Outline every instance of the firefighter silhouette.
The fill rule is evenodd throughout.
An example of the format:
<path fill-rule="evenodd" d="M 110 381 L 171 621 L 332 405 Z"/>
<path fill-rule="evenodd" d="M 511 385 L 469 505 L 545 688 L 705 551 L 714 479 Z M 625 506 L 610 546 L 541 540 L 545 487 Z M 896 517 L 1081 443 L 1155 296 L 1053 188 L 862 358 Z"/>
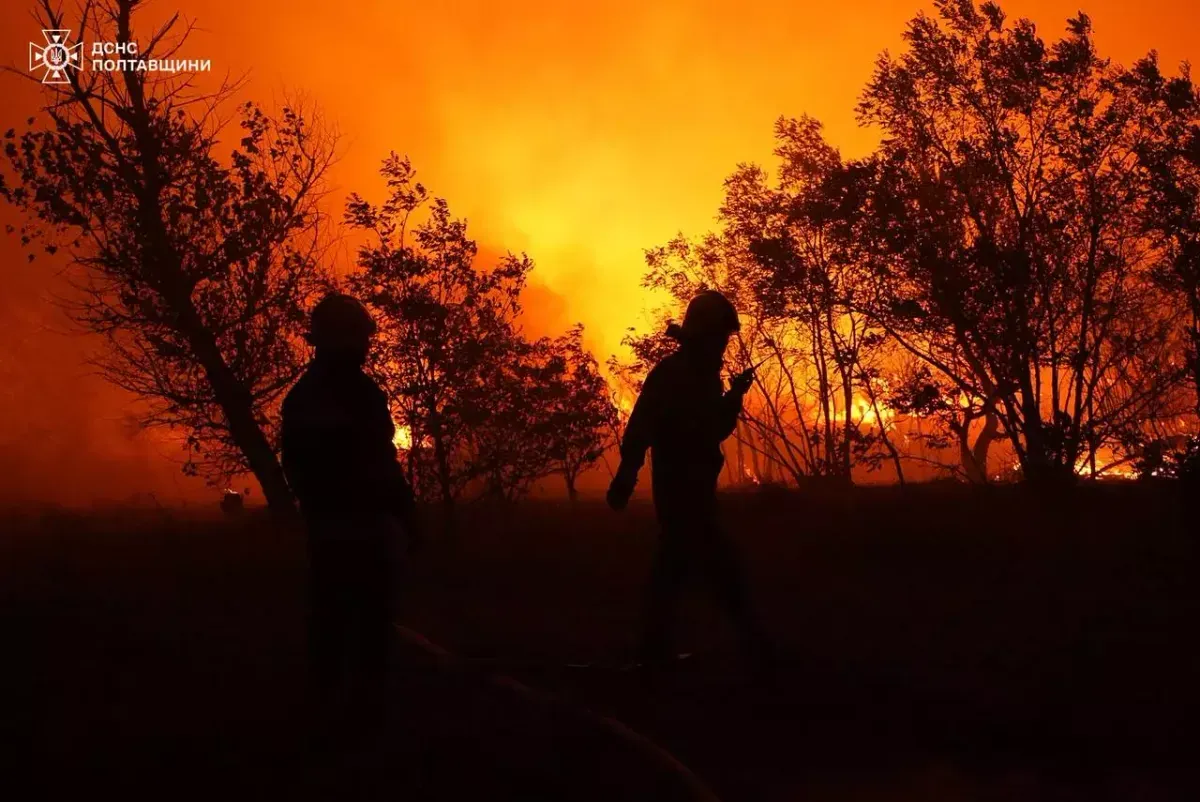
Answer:
<path fill-rule="evenodd" d="M 753 368 L 735 377 L 725 392 L 720 377 L 726 345 L 741 326 L 732 303 L 723 294 L 708 290 L 696 296 L 688 306 L 682 326 L 671 324 L 666 333 L 679 343 L 677 350 L 651 369 L 629 419 L 621 447 L 621 463 L 608 492 L 609 505 L 623 510 L 632 494 L 648 449 L 652 456 L 652 492 L 661 534 L 647 593 L 641 651 L 643 666 L 661 665 L 670 655 L 670 639 L 676 600 L 687 578 L 699 576 L 735 625 L 747 654 L 760 666 L 771 650 L 752 612 L 738 553 L 717 521 L 717 483 L 724 461 L 720 445 L 735 429 L 745 395 L 753 383 Z"/>
<path fill-rule="evenodd" d="M 327 714 L 348 700 L 350 713 L 374 721 L 382 720 L 390 638 L 393 571 L 404 545 L 418 536 L 413 493 L 396 458 L 393 424 L 385 394 L 363 369 L 376 328 L 366 308 L 351 296 L 331 294 L 319 302 L 312 313 L 308 338 L 316 354 L 284 401 L 282 413 L 282 461 L 286 477 L 299 502 L 306 525 L 309 554 L 309 645 L 312 674 L 321 709 Z"/>

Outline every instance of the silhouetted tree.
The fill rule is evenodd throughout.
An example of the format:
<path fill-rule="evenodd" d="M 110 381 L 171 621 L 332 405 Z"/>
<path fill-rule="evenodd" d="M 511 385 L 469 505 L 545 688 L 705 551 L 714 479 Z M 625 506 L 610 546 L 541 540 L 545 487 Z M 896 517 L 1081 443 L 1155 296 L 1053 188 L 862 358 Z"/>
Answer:
<path fill-rule="evenodd" d="M 1146 104 L 1152 117 L 1155 135 L 1144 140 L 1139 151 L 1143 168 L 1148 172 L 1150 198 L 1146 208 L 1145 227 L 1160 247 L 1153 271 L 1154 279 L 1169 296 L 1175 299 L 1182 313 L 1183 352 L 1191 387 L 1192 430 L 1200 416 L 1200 97 L 1186 63 L 1178 76 L 1168 77 L 1161 72 L 1156 54 L 1152 53 L 1135 65 L 1126 78 L 1139 100 Z M 1193 459 L 1197 450 L 1194 441 L 1184 452 Z"/>
<path fill-rule="evenodd" d="M 842 219 L 841 155 L 825 142 L 815 119 L 779 119 L 776 130 L 779 176 L 774 185 L 760 166 L 741 164 L 725 182 L 725 197 L 719 212 L 720 230 L 693 243 L 682 237 L 647 252 L 646 286 L 665 291 L 680 307 L 701 288 L 717 288 L 734 300 L 742 315 L 743 331 L 734 339 L 729 359 L 737 369 L 760 363 L 754 392 L 748 398 L 735 443 L 738 450 L 737 479 L 757 475 L 766 466 L 794 483 L 806 476 L 832 477 L 849 482 L 854 465 L 879 466 L 881 458 L 891 457 L 903 482 L 900 454 L 888 435 L 890 411 L 884 408 L 880 353 L 885 341 L 853 301 L 864 272 Z M 658 334 L 627 340 L 641 361 L 648 362 L 660 339 Z M 745 466 L 745 450 L 758 469 Z"/>
<path fill-rule="evenodd" d="M 532 377 L 538 382 L 533 388 L 540 419 L 537 424 L 540 440 L 544 440 L 551 468 L 563 477 L 569 498 L 575 500 L 578 494 L 576 483 L 581 473 L 596 463 L 615 440 L 614 435 L 617 429 L 617 410 L 611 390 L 595 359 L 583 344 L 583 328 L 578 324 L 561 337 L 543 342 L 541 351 L 545 354 L 541 376 Z"/>
<path fill-rule="evenodd" d="M 989 482 L 989 452 L 999 433 L 999 420 L 993 412 L 967 396 L 945 379 L 943 373 L 910 356 L 898 358 L 898 363 L 888 371 L 892 384 L 888 393 L 888 404 L 898 412 L 911 416 L 916 425 L 909 427 L 908 438 L 931 448 L 936 453 L 949 450 L 957 453 L 957 462 L 948 463 L 940 459 L 923 459 L 960 476 L 972 483 L 980 484 Z M 933 422 L 932 429 L 919 425 L 926 422 Z M 918 459 L 910 453 L 908 459 Z"/>
<path fill-rule="evenodd" d="M 380 331 L 371 366 L 399 410 L 399 424 L 409 427 L 413 446 L 407 452 L 408 470 L 419 493 L 435 496 L 450 509 L 472 481 L 485 471 L 471 455 L 471 436 L 486 436 L 472 430 L 488 425 L 487 407 L 510 393 L 513 377 L 505 373 L 522 347 L 516 322 L 521 310 L 519 297 L 533 263 L 526 257 L 509 254 L 487 270 L 475 266 L 477 245 L 467 237 L 465 221 L 453 219 L 444 199 L 431 199 L 408 160 L 392 153 L 380 168 L 390 193 L 382 205 L 373 205 L 355 193 L 349 198 L 346 223 L 373 235 L 358 251 L 359 270 L 348 278 L 351 289 L 375 311 Z"/>
<path fill-rule="evenodd" d="M 200 92 L 189 74 L 136 70 L 119 72 L 67 70 L 69 85 L 49 88 L 44 122 L 19 135 L 8 130 L 4 149 L 13 175 L 0 185 L 0 195 L 31 215 L 21 234 L 26 245 L 39 241 L 50 254 L 64 245 L 77 293 L 68 309 L 85 328 L 107 338 L 108 350 L 97 362 L 107 378 L 148 402 L 144 423 L 184 428 L 193 449 L 192 469 L 220 476 L 250 468 L 273 509 L 291 509 L 292 501 L 275 454 L 274 406 L 303 365 L 305 354 L 296 337 L 304 322 L 306 301 L 323 278 L 318 266 L 320 181 L 331 160 L 332 141 L 292 108 L 272 118 L 250 103 L 239 107 L 240 141 L 221 142 L 236 130 L 222 120 L 234 87 L 226 85 L 211 93 Z M 46 0 L 39 11 L 44 29 L 72 28 L 86 41 L 138 42 L 140 60 L 172 58 L 191 30 L 175 16 L 140 42 L 133 26 L 137 0 L 87 3 L 79 19 L 68 21 Z"/>
<path fill-rule="evenodd" d="M 576 326 L 562 337 L 527 341 L 515 335 L 509 342 L 509 349 L 483 365 L 479 381 L 464 392 L 461 407 L 465 425 L 465 466 L 482 497 L 510 501 L 525 495 L 536 482 L 556 473 L 563 476 L 570 500 L 576 500 L 578 475 L 598 461 L 613 440 L 617 412 L 606 380 L 600 373 L 594 357 L 582 346 L 582 326 Z"/>
<path fill-rule="evenodd" d="M 1083 464 L 1095 471 L 1100 447 L 1119 447 L 1123 434 L 1164 413 L 1161 404 L 1173 382 L 1169 343 L 1176 321 L 1147 275 L 1152 249 L 1140 227 L 1148 198 L 1142 173 L 1135 168 L 1139 146 L 1148 134 L 1146 115 L 1117 68 L 1096 53 L 1087 16 L 1070 19 L 1067 37 L 1047 47 L 1027 19 L 1009 25 L 997 4 L 943 0 L 935 17 L 920 15 L 908 26 L 906 54 L 881 57 L 858 109 L 863 122 L 881 127 L 885 138 L 879 154 L 860 166 L 873 185 L 863 204 L 857 241 L 877 244 L 872 314 L 903 347 L 933 368 L 984 423 L 995 413 L 1027 479 L 1069 476 Z"/>
<path fill-rule="evenodd" d="M 549 451 L 550 444 L 543 423 L 548 412 L 542 400 L 547 383 L 553 380 L 555 371 L 549 363 L 550 341 L 542 340 L 530 343 L 514 335 L 505 354 L 497 354 L 482 367 L 481 380 L 463 394 L 462 413 L 467 426 L 465 439 L 465 465 L 472 483 L 478 484 L 478 497 L 503 501 L 513 501 L 526 494 L 534 483 L 552 473 L 552 461 Z"/>
<path fill-rule="evenodd" d="M 795 321 L 811 366 L 807 372 L 815 381 L 816 412 L 813 429 L 823 442 L 824 473 L 849 481 L 854 464 L 877 468 L 885 454 L 891 458 L 901 485 L 905 481 L 900 456 L 889 434 L 891 410 L 885 407 L 883 369 L 886 340 L 860 303 L 869 272 L 849 218 L 858 205 L 856 172 L 844 165 L 839 152 L 823 138 L 821 123 L 807 116 L 795 119 L 783 118 L 776 122 L 776 155 L 780 160 L 777 188 L 769 189 L 761 183 L 761 172 L 750 171 L 746 181 L 733 183 L 722 212 L 733 224 L 757 268 L 747 275 L 767 315 Z M 769 198 L 766 207 L 755 200 Z"/>
<path fill-rule="evenodd" d="M 519 327 L 520 295 L 533 264 L 527 257 L 508 254 L 490 268 L 476 265 L 477 245 L 467 237 L 466 223 L 452 218 L 445 200 L 430 198 L 408 159 L 392 154 L 380 168 L 391 193 L 378 207 L 352 194 L 345 218 L 352 227 L 370 232 L 373 238 L 359 249 L 359 270 L 347 279 L 352 289 L 375 310 L 380 333 L 371 366 L 396 405 L 400 425 L 408 427 L 411 443 L 405 454 L 410 475 L 419 492 L 436 497 L 448 508 L 475 490 L 480 497 L 512 500 L 526 493 L 537 480 L 562 472 L 572 497 L 578 474 L 602 456 L 614 407 L 594 359 L 583 347 L 580 326 L 559 338 L 527 341 Z"/>

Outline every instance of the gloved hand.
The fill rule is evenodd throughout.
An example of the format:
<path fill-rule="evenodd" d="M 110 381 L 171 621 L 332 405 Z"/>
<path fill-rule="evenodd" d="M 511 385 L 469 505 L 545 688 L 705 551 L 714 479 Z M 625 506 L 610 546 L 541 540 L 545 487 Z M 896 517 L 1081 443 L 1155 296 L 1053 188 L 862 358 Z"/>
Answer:
<path fill-rule="evenodd" d="M 752 368 L 738 374 L 731 380 L 730 387 L 730 393 L 739 396 L 744 396 L 753 385 L 756 371 Z"/>
<path fill-rule="evenodd" d="M 630 476 L 628 471 L 622 468 L 618 470 L 609 487 L 606 498 L 608 505 L 614 510 L 619 511 L 625 509 L 636 485 L 636 474 Z"/>

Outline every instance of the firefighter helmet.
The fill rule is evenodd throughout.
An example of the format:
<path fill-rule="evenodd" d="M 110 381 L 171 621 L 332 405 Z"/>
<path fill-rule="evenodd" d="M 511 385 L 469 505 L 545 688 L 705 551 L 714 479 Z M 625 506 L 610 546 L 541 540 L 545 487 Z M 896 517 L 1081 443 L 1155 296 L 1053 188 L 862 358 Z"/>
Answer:
<path fill-rule="evenodd" d="M 313 309 L 307 339 L 315 346 L 331 345 L 335 347 L 342 344 L 353 343 L 369 338 L 376 332 L 377 327 L 365 306 L 354 297 L 339 293 L 333 293 L 322 299 Z"/>
<path fill-rule="evenodd" d="M 688 305 L 682 326 L 683 333 L 689 337 L 728 336 L 740 330 L 740 322 L 735 308 L 729 299 L 722 293 L 714 290 L 706 290 L 695 296 Z"/>

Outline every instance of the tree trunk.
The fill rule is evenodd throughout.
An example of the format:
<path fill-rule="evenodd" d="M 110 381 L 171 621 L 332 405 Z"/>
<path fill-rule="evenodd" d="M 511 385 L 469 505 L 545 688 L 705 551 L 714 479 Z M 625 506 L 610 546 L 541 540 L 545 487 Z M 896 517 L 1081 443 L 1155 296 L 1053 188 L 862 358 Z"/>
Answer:
<path fill-rule="evenodd" d="M 747 440 L 751 461 L 751 468 L 756 482 L 762 484 L 770 481 L 769 472 L 769 466 L 765 474 L 759 458 L 759 450 L 754 439 L 754 433 L 748 425 L 744 425 L 744 430 Z"/>
<path fill-rule="evenodd" d="M 993 409 L 989 409 L 985 416 L 984 426 L 972 449 L 972 455 L 974 462 L 978 467 L 985 483 L 989 481 L 988 472 L 988 463 L 990 447 L 997 437 L 999 426 L 999 420 Z"/>
<path fill-rule="evenodd" d="M 258 480 L 270 509 L 277 515 L 289 516 L 295 513 L 294 500 L 274 451 L 254 416 L 253 401 L 249 391 L 232 371 L 220 350 L 213 333 L 200 318 L 191 299 L 191 288 L 184 275 L 179 256 L 170 243 L 160 206 L 162 167 L 159 142 L 155 135 L 141 84 L 126 71 L 124 80 L 130 96 L 132 111 L 129 121 L 138 145 L 144 184 L 140 187 L 135 174 L 129 173 L 127 178 L 138 200 L 137 215 L 143 226 L 144 243 L 159 269 L 155 272 L 162 278 L 157 288 L 178 317 L 178 323 L 212 387 L 215 399 L 225 416 L 232 439 L 244 455 L 251 470 Z M 133 3 L 123 3 L 119 9 L 119 36 L 129 39 Z"/>
<path fill-rule="evenodd" d="M 881 439 L 893 462 L 896 471 L 898 484 L 903 489 L 906 485 L 906 479 L 904 474 L 901 453 L 888 434 L 875 393 L 868 387 L 872 406 L 880 432 Z"/>
<path fill-rule="evenodd" d="M 1024 432 L 1024 456 L 1022 466 L 1025 482 L 1043 483 L 1051 478 L 1052 470 L 1045 430 L 1037 397 L 1035 396 L 1029 376 L 1026 372 L 1020 379 L 1021 407 Z"/>
<path fill-rule="evenodd" d="M 973 445 L 970 442 L 970 421 L 965 421 L 962 428 L 958 430 L 961 463 L 969 481 L 974 484 L 988 484 L 988 454 L 991 444 L 996 438 L 999 422 L 994 412 L 989 411 L 984 414 L 984 426 Z"/>
<path fill-rule="evenodd" d="M 291 515 L 295 510 L 294 501 L 275 452 L 255 418 L 251 396 L 226 363 L 213 335 L 201 322 L 189 300 L 181 311 L 180 324 L 187 333 L 192 350 L 203 367 L 214 392 L 215 397 L 225 416 L 233 440 L 245 456 L 250 467 L 261 487 L 271 511 L 278 515 Z"/>
<path fill-rule="evenodd" d="M 740 420 L 735 423 L 735 429 L 734 438 L 736 447 L 737 467 L 737 476 L 736 483 L 739 485 L 745 484 L 747 479 L 742 436 L 742 424 Z"/>
<path fill-rule="evenodd" d="M 448 456 L 443 438 L 440 433 L 434 436 L 435 454 L 437 465 L 439 487 L 441 492 L 443 507 L 448 515 L 452 510 L 454 505 L 453 490 Z"/>
<path fill-rule="evenodd" d="M 840 369 L 842 374 L 844 412 L 845 416 L 841 449 L 841 475 L 848 483 L 851 479 L 852 473 L 852 441 L 855 425 L 852 418 L 853 412 L 853 385 L 847 377 L 845 371 Z"/>
<path fill-rule="evenodd" d="M 1200 289 L 1193 288 L 1191 295 L 1192 317 L 1188 333 L 1191 350 L 1188 356 L 1188 361 L 1193 384 L 1194 408 L 1197 416 L 1200 417 Z"/>

